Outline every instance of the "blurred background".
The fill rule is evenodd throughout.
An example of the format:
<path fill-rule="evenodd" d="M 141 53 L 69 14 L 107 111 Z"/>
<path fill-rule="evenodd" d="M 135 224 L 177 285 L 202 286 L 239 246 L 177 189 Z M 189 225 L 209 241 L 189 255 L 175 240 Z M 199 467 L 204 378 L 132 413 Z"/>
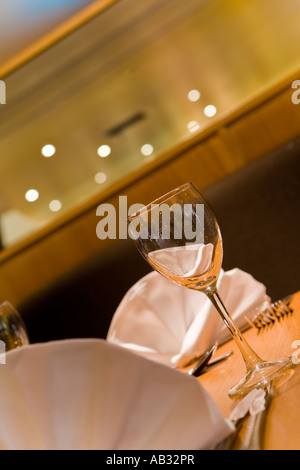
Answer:
<path fill-rule="evenodd" d="M 262 0 L 105 0 L 99 1 L 75 0 L 14 0 L 0 5 L 0 79 L 6 83 L 6 104 L 0 105 L 0 220 L 1 242 L 0 267 L 0 295 L 18 304 L 105 249 L 109 241 L 99 241 L 96 236 L 96 207 L 105 200 L 118 205 L 118 194 L 127 195 L 129 203 L 145 203 L 174 186 L 191 179 L 203 190 L 300 134 L 299 110 L 291 101 L 291 81 L 300 77 L 299 29 L 300 0 Z"/>

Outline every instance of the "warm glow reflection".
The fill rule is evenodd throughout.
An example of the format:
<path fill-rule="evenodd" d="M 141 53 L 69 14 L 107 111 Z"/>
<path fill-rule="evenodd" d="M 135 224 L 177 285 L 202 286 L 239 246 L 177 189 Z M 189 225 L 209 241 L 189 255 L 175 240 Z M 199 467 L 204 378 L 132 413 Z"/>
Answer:
<path fill-rule="evenodd" d="M 31 189 L 27 191 L 25 195 L 25 199 L 30 202 L 32 202 L 36 201 L 39 197 L 39 192 L 35 189 Z"/>
<path fill-rule="evenodd" d="M 199 100 L 201 95 L 199 91 L 200 90 L 193 89 L 188 92 L 188 99 L 193 102 L 195 102 Z"/>
<path fill-rule="evenodd" d="M 102 145 L 98 148 L 97 152 L 100 157 L 106 157 L 111 154 L 111 149 L 109 145 Z"/>
<path fill-rule="evenodd" d="M 103 184 L 107 179 L 107 177 L 105 173 L 103 172 L 98 172 L 94 177 L 95 182 L 98 184 Z"/>
<path fill-rule="evenodd" d="M 41 151 L 41 152 L 44 157 L 50 157 L 54 155 L 56 151 L 56 150 L 55 146 L 51 144 L 48 144 L 44 146 L 43 147 Z"/>
<path fill-rule="evenodd" d="M 61 201 L 57 200 L 52 200 L 49 204 L 49 209 L 53 212 L 57 212 L 62 208 L 62 204 Z"/>

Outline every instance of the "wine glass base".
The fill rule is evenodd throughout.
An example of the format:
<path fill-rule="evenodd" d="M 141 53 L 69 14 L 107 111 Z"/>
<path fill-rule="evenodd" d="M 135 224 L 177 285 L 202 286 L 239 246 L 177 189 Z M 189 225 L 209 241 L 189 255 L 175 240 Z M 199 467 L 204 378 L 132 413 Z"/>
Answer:
<path fill-rule="evenodd" d="M 259 388 L 269 383 L 289 368 L 294 365 L 291 357 L 286 357 L 276 361 L 264 361 L 253 367 L 239 383 L 229 390 L 228 394 L 232 398 L 240 397 L 248 393 L 255 388 Z"/>

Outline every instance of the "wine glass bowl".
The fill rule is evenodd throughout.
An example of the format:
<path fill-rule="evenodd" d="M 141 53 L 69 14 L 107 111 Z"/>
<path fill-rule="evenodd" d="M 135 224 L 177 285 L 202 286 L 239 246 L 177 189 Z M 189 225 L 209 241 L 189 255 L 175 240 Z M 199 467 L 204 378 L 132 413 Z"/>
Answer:
<path fill-rule="evenodd" d="M 209 285 L 216 283 L 222 266 L 222 260 L 223 254 L 221 233 L 215 217 L 212 210 L 205 199 L 191 183 L 187 183 L 157 199 L 129 217 L 129 234 L 135 241 L 137 247 L 142 255 L 155 270 L 179 284 L 192 289 L 203 290 Z M 135 231 L 137 226 L 141 227 L 139 232 Z"/>
<path fill-rule="evenodd" d="M 235 386 L 229 390 L 229 397 L 235 397 L 242 396 L 254 388 L 265 385 L 293 364 L 290 357 L 271 362 L 262 360 L 249 345 L 229 315 L 218 293 L 217 284 L 222 265 L 223 251 L 221 232 L 213 210 L 198 189 L 191 183 L 187 183 L 164 195 L 129 216 L 128 223 L 128 232 L 141 254 L 153 268 L 165 277 L 184 287 L 202 292 L 208 297 L 215 307 L 235 340 L 244 360 L 247 371 L 246 376 Z"/>

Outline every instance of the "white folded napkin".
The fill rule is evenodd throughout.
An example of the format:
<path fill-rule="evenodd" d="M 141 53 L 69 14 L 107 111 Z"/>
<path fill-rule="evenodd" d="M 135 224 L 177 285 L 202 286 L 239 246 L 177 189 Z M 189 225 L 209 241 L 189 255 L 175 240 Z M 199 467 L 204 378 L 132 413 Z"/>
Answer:
<path fill-rule="evenodd" d="M 89 339 L 60 341 L 26 346 L 7 353 L 6 364 L 0 366 L 0 449 L 21 450 L 86 450 L 101 449 L 106 450 L 175 449 L 207 449 L 233 431 L 232 423 L 224 419 L 212 400 L 195 378 L 141 357 L 103 340 Z"/>
<path fill-rule="evenodd" d="M 180 366 L 197 355 L 201 354 L 217 340 L 221 343 L 229 339 L 230 334 L 214 307 L 204 294 L 178 285 L 154 271 L 141 279 L 128 291 L 114 314 L 107 336 L 108 341 L 121 345 L 151 359 L 174 367 Z M 221 271 L 218 283 L 219 294 L 232 318 L 241 329 L 247 324 L 244 316 L 270 301 L 264 285 L 257 281 L 249 274 L 236 268 L 227 272 Z"/>
<path fill-rule="evenodd" d="M 169 248 L 154 251 L 149 253 L 148 258 L 151 263 L 159 267 L 163 270 L 167 268 L 168 273 L 175 276 L 186 277 L 191 277 L 200 275 L 210 268 L 213 258 L 214 246 L 210 242 L 209 244 L 195 244 Z"/>

